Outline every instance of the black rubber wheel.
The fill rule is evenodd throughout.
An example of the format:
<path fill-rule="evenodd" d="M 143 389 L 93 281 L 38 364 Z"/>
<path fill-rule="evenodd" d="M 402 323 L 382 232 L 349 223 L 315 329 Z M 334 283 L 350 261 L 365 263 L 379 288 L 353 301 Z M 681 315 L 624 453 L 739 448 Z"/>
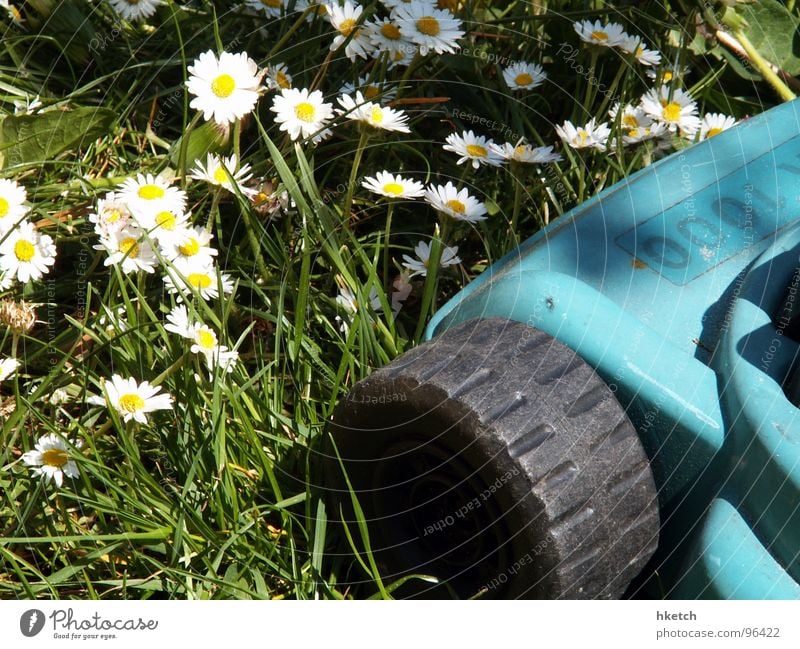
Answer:
<path fill-rule="evenodd" d="M 520 323 L 501 319 L 480 319 L 464 323 L 398 358 L 357 385 L 335 410 L 330 433 L 368 523 L 371 545 L 385 584 L 410 573 L 436 576 L 439 586 L 412 579 L 398 593 L 404 597 L 448 597 L 611 598 L 620 597 L 656 549 L 659 526 L 656 490 L 649 464 L 636 432 L 609 388 L 579 356 L 551 336 Z M 341 510 L 352 515 L 339 461 L 331 460 L 325 469 Z"/>

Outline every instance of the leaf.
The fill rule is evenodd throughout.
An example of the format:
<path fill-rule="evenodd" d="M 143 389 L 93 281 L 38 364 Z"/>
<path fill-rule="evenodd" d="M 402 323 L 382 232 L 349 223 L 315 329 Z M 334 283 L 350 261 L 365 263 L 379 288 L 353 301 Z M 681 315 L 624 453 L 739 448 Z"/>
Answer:
<path fill-rule="evenodd" d="M 0 123 L 0 153 L 4 157 L 3 166 L 39 163 L 51 160 L 65 151 L 79 148 L 107 134 L 116 117 L 115 112 L 107 108 L 80 107 L 70 111 L 52 111 L 36 115 L 6 116 Z"/>
<path fill-rule="evenodd" d="M 206 162 L 206 154 L 211 153 L 219 153 L 227 142 L 228 138 L 226 134 L 219 130 L 213 121 L 207 121 L 191 130 L 188 140 L 186 152 L 186 168 L 190 169 L 196 161 Z M 173 143 L 170 153 L 170 160 L 172 165 L 177 168 L 179 160 L 183 136 Z"/>
<path fill-rule="evenodd" d="M 757 3 L 745 5 L 741 8 L 741 15 L 747 22 L 747 26 L 743 31 L 759 53 L 766 59 L 792 75 L 800 74 L 800 39 L 797 34 L 800 26 L 800 19 L 792 14 L 778 0 L 762 0 Z"/>

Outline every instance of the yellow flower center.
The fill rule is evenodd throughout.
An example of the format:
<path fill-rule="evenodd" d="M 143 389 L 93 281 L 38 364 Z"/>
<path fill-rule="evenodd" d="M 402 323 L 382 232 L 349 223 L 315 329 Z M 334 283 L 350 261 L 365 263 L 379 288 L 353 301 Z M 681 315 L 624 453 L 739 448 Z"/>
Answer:
<path fill-rule="evenodd" d="M 35 256 L 35 248 L 32 243 L 23 239 L 19 239 L 14 246 L 14 252 L 18 260 L 22 262 L 28 262 Z"/>
<path fill-rule="evenodd" d="M 383 188 L 384 193 L 389 194 L 396 196 L 403 194 L 403 187 L 400 183 L 391 182 L 384 185 Z"/>
<path fill-rule="evenodd" d="M 516 84 L 521 86 L 525 86 L 529 85 L 533 83 L 533 78 L 530 74 L 526 73 L 522 73 L 517 75 L 515 79 Z"/>
<path fill-rule="evenodd" d="M 672 80 L 673 78 L 673 72 L 671 71 L 664 71 L 662 77 L 663 82 L 668 82 Z"/>
<path fill-rule="evenodd" d="M 297 118 L 304 122 L 309 123 L 314 121 L 315 109 L 311 103 L 305 102 L 301 102 L 295 106 L 294 110 Z"/>
<path fill-rule="evenodd" d="M 139 247 L 136 239 L 132 238 L 126 238 L 121 240 L 118 246 L 118 250 L 125 255 L 130 258 L 137 258 L 139 253 Z"/>
<path fill-rule="evenodd" d="M 518 145 L 514 150 L 517 157 L 521 158 L 525 156 L 527 153 L 527 146 L 523 144 L 524 145 Z"/>
<path fill-rule="evenodd" d="M 140 187 L 137 193 L 139 197 L 145 200 L 153 200 L 163 198 L 165 194 L 165 192 L 163 188 L 157 185 L 151 184 L 147 184 Z"/>
<path fill-rule="evenodd" d="M 209 350 L 214 348 L 217 344 L 217 340 L 215 334 L 211 331 L 207 329 L 200 329 L 197 334 L 197 342 L 199 346 L 205 349 Z"/>
<path fill-rule="evenodd" d="M 236 86 L 234 78 L 227 74 L 221 74 L 214 79 L 211 84 L 211 89 L 214 95 L 220 98 L 228 98 L 234 91 Z"/>
<path fill-rule="evenodd" d="M 188 283 L 196 288 L 200 288 L 202 289 L 210 287 L 212 283 L 212 281 L 208 274 L 202 273 L 192 273 L 187 276 Z"/>
<path fill-rule="evenodd" d="M 121 212 L 115 208 L 111 208 L 106 213 L 106 223 L 114 223 L 118 222 L 121 218 Z"/>
<path fill-rule="evenodd" d="M 351 18 L 343 20 L 338 29 L 341 34 L 346 37 L 350 36 L 356 24 L 355 20 Z"/>
<path fill-rule="evenodd" d="M 175 216 L 172 212 L 168 211 L 162 211 L 156 215 L 155 219 L 157 226 L 169 231 L 174 230 L 177 224 L 177 220 Z"/>
<path fill-rule="evenodd" d="M 380 29 L 381 34 L 388 39 L 393 40 L 399 40 L 401 37 L 400 29 L 395 24 L 387 23 L 382 25 Z"/>
<path fill-rule="evenodd" d="M 681 105 L 675 102 L 671 102 L 664 106 L 663 111 L 663 116 L 666 121 L 671 122 L 676 122 L 680 120 L 681 114 Z"/>
<path fill-rule="evenodd" d="M 416 21 L 416 26 L 419 32 L 428 36 L 436 36 L 441 32 L 439 22 L 435 17 L 429 16 L 425 16 Z"/>
<path fill-rule="evenodd" d="M 718 127 L 715 127 L 708 130 L 707 135 L 706 137 L 709 138 L 714 136 L 717 135 L 723 131 L 724 130 Z"/>
<path fill-rule="evenodd" d="M 61 468 L 68 462 L 68 455 L 65 450 L 56 448 L 46 449 L 42 454 L 42 461 L 44 465 Z"/>
<path fill-rule="evenodd" d="M 585 143 L 588 137 L 589 137 L 589 133 L 585 130 L 581 129 L 577 131 L 577 135 L 579 139 L 579 145 L 581 146 L 585 145 Z"/>
<path fill-rule="evenodd" d="M 144 408 L 145 404 L 144 399 L 136 393 L 122 395 L 119 399 L 119 408 L 124 411 L 129 413 L 133 413 Z"/>
<path fill-rule="evenodd" d="M 639 125 L 638 121 L 635 116 L 631 114 L 626 114 L 622 116 L 622 125 L 632 128 L 637 128 Z"/>
<path fill-rule="evenodd" d="M 452 211 L 458 214 L 464 214 L 466 210 L 466 206 L 460 201 L 456 199 L 449 199 L 446 204 Z"/>
<path fill-rule="evenodd" d="M 372 108 L 370 116 L 371 121 L 376 124 L 382 124 L 384 119 L 383 111 L 380 107 L 376 106 Z"/>
<path fill-rule="evenodd" d="M 0 197 L 0 218 L 4 217 L 8 214 L 10 207 L 9 202 L 4 198 Z"/>
<path fill-rule="evenodd" d="M 467 144 L 466 149 L 467 153 L 471 156 L 481 158 L 486 157 L 488 152 L 486 148 L 482 146 L 475 144 Z"/>
<path fill-rule="evenodd" d="M 608 41 L 609 37 L 607 33 L 603 31 L 596 30 L 591 33 L 591 37 L 595 40 L 601 41 L 603 42 Z"/>
<path fill-rule="evenodd" d="M 274 8 L 280 8 L 281 6 L 281 0 L 260 0 L 263 5 L 267 7 Z"/>
<path fill-rule="evenodd" d="M 184 243 L 178 246 L 178 250 L 183 256 L 190 257 L 195 255 L 199 252 L 201 247 L 200 243 L 197 238 L 191 237 Z"/>
<path fill-rule="evenodd" d="M 228 176 L 224 168 L 220 166 L 214 173 L 213 177 L 216 182 L 220 184 L 228 183 Z"/>
<path fill-rule="evenodd" d="M 405 57 L 405 55 L 403 51 L 399 49 L 392 54 L 392 56 L 394 61 L 396 62 L 403 61 Z"/>
<path fill-rule="evenodd" d="M 640 58 L 644 53 L 644 48 L 640 46 L 640 47 L 637 48 L 634 55 L 636 58 Z"/>
<path fill-rule="evenodd" d="M 366 99 L 370 100 L 374 99 L 379 96 L 381 90 L 379 86 L 371 85 L 366 87 L 364 95 Z"/>
<path fill-rule="evenodd" d="M 283 89 L 287 89 L 291 87 L 291 84 L 286 74 L 280 70 L 276 72 L 275 80 L 279 87 Z"/>

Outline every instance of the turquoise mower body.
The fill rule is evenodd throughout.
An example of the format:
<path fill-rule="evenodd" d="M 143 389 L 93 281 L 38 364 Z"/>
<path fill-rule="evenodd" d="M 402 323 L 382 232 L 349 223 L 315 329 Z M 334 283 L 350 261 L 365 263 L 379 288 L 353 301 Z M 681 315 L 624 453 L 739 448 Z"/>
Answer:
<path fill-rule="evenodd" d="M 350 476 L 331 489 L 344 513 L 353 499 L 350 522 L 367 521 L 375 564 L 385 583 L 404 583 L 394 594 L 405 597 L 586 598 L 800 598 L 800 171 L 800 101 L 779 106 L 645 168 L 564 215 L 490 267 L 438 311 L 427 328 L 426 341 L 367 377 L 338 405 L 331 424 L 331 474 Z"/>
<path fill-rule="evenodd" d="M 648 455 L 658 493 L 661 526 L 659 550 L 650 562 L 651 573 L 642 593 L 680 598 L 800 599 L 800 372 L 797 368 L 800 326 L 800 102 L 790 102 L 745 121 L 734 128 L 655 163 L 567 213 L 493 265 L 436 313 L 426 333 L 429 340 L 468 320 L 498 317 L 516 321 L 545 332 L 572 349 L 600 375 L 627 413 Z"/>

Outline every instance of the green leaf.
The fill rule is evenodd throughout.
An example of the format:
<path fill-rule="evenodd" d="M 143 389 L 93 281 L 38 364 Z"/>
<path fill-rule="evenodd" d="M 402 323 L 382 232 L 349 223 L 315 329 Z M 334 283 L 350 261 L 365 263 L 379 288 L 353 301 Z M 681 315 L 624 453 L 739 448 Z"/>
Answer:
<path fill-rule="evenodd" d="M 186 168 L 190 170 L 194 163 L 199 160 L 205 164 L 207 153 L 220 153 L 228 140 L 228 136 L 217 128 L 213 121 L 208 121 L 190 130 L 186 152 Z M 182 136 L 173 145 L 170 151 L 170 160 L 173 167 L 178 167 Z"/>
<path fill-rule="evenodd" d="M 115 112 L 109 109 L 89 107 L 80 107 L 70 111 L 52 111 L 36 115 L 6 116 L 0 123 L 0 153 L 3 157 L 3 166 L 39 163 L 50 160 L 67 150 L 79 148 L 107 134 L 116 117 Z"/>
<path fill-rule="evenodd" d="M 800 26 L 800 18 L 791 14 L 778 0 L 761 0 L 760 2 L 743 6 L 740 13 L 748 25 L 743 31 L 756 49 L 765 59 L 792 75 L 800 74 L 800 39 L 797 34 Z"/>

